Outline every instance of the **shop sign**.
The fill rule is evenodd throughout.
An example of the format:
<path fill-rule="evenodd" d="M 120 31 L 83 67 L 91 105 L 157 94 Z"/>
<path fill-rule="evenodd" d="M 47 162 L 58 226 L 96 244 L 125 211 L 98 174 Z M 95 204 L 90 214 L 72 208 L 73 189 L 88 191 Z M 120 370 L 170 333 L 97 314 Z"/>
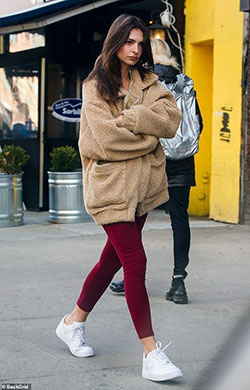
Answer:
<path fill-rule="evenodd" d="M 54 117 L 63 121 L 72 122 L 80 122 L 81 109 L 82 103 L 82 99 L 74 98 L 66 98 L 57 101 L 53 103 L 52 108 L 52 114 Z"/>

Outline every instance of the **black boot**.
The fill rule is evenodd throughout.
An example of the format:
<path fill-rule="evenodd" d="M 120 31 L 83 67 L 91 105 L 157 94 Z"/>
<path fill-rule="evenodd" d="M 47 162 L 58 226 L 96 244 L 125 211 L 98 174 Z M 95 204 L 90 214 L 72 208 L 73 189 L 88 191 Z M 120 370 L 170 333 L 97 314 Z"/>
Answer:
<path fill-rule="evenodd" d="M 172 282 L 169 290 L 166 294 L 165 296 L 166 300 L 172 301 L 173 300 L 174 290 L 173 284 L 173 280 L 172 278 Z"/>
<path fill-rule="evenodd" d="M 177 304 L 187 304 L 188 302 L 188 297 L 186 291 L 184 282 L 183 278 L 174 278 L 173 277 L 172 282 L 170 289 L 166 294 L 165 296 L 166 300 L 172 301 Z"/>
<path fill-rule="evenodd" d="M 124 280 L 123 280 L 119 282 L 114 282 L 110 283 L 110 286 L 109 286 L 112 292 L 117 293 L 124 293 Z"/>

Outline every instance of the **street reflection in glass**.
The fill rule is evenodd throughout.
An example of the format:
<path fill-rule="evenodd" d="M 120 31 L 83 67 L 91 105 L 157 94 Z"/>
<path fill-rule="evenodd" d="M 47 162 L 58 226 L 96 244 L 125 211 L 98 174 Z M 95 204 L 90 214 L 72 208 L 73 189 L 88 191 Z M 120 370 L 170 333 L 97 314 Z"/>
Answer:
<path fill-rule="evenodd" d="M 0 68 L 0 139 L 36 138 L 38 133 L 38 103 L 39 81 L 39 74 L 37 69 L 30 69 L 26 66 L 22 68 Z"/>
<path fill-rule="evenodd" d="M 9 52 L 13 52 L 11 53 L 27 50 L 33 49 L 39 47 L 44 47 L 45 45 L 45 37 L 43 34 L 39 33 L 23 32 L 19 32 L 21 33 L 11 34 L 9 36 Z"/>

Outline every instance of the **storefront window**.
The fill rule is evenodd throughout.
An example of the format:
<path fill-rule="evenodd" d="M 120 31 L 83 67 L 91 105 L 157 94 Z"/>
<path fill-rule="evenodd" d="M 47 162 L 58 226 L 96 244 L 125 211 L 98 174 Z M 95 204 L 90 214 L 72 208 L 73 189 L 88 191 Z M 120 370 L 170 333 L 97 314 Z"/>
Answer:
<path fill-rule="evenodd" d="M 53 103 L 61 99 L 66 98 L 73 98 L 80 97 L 80 87 L 81 83 L 79 79 L 79 94 L 77 94 L 77 85 L 78 73 L 77 69 L 69 68 L 65 70 L 62 64 L 48 64 L 48 87 L 47 91 L 48 101 L 47 133 L 48 138 L 58 138 L 77 139 L 79 130 L 79 123 L 74 123 L 66 122 L 56 118 L 52 114 L 52 107 Z"/>
<path fill-rule="evenodd" d="M 21 33 L 11 34 L 9 36 L 9 52 L 13 53 L 16 52 L 32 49 L 45 46 L 45 38 L 44 34 L 36 32 L 19 32 Z"/>
<path fill-rule="evenodd" d="M 26 65 L 22 67 L 16 67 L 0 68 L 0 139 L 38 138 L 38 111 L 39 77 L 39 72 L 37 67 L 32 65 Z"/>

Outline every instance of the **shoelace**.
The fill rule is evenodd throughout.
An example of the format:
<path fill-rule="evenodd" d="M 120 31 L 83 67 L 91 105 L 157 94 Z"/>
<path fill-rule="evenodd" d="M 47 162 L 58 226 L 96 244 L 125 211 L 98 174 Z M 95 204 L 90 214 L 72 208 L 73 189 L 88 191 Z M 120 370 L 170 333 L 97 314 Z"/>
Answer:
<path fill-rule="evenodd" d="M 172 342 L 171 340 L 164 348 L 161 348 L 162 346 L 161 342 L 157 342 L 156 345 L 156 349 L 153 354 L 155 360 L 159 365 L 163 366 L 167 364 L 171 363 L 167 356 L 164 352 Z"/>
<path fill-rule="evenodd" d="M 82 327 L 78 326 L 74 326 L 73 328 L 74 332 L 74 338 L 79 345 L 83 345 L 86 344 L 85 335 L 85 331 Z"/>

